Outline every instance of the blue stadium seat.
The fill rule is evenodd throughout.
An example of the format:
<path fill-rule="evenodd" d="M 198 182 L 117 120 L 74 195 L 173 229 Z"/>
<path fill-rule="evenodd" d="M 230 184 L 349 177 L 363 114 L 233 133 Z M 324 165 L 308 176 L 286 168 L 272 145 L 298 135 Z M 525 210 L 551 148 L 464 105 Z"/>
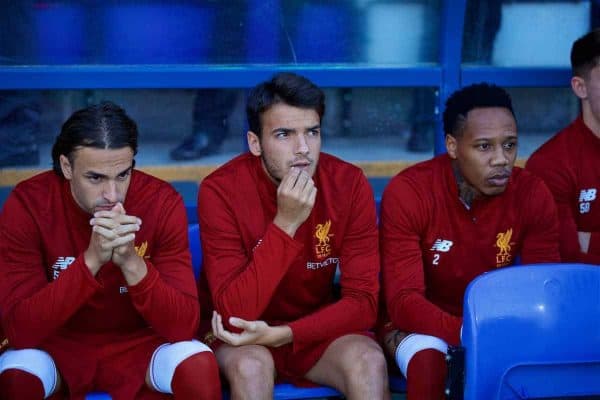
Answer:
<path fill-rule="evenodd" d="M 189 225 L 196 224 L 198 223 L 197 209 L 198 187 L 198 181 L 170 181 L 171 184 L 175 189 L 182 197 L 185 205 L 188 222 Z"/>
<path fill-rule="evenodd" d="M 323 386 L 313 387 L 300 387 L 287 383 L 281 383 L 275 385 L 273 393 L 273 399 L 276 400 L 303 399 L 312 399 L 335 398 L 343 397 L 339 392 L 332 388 Z M 223 395 L 223 400 L 229 400 L 229 392 L 225 391 Z"/>
<path fill-rule="evenodd" d="M 600 267 L 578 264 L 549 264 L 544 265 L 526 265 L 495 270 L 476 278 L 468 287 L 465 294 L 462 342 L 465 349 L 465 377 L 464 400 L 487 399 L 558 398 L 600 394 Z"/>
<path fill-rule="evenodd" d="M 294 385 L 286 383 L 276 384 L 274 388 L 274 399 L 280 400 L 295 399 L 308 399 L 313 398 L 336 397 L 342 397 L 342 395 L 336 390 L 332 388 L 323 386 L 306 388 L 294 386 Z"/>
<path fill-rule="evenodd" d="M 106 393 L 102 392 L 94 392 L 86 395 L 85 400 L 110 400 L 112 399 L 111 396 Z"/>
<path fill-rule="evenodd" d="M 192 224 L 188 226 L 188 233 L 189 247 L 191 254 L 192 261 L 192 265 L 196 279 L 198 279 L 200 272 L 202 264 L 202 250 L 200 240 L 200 235 L 199 224 Z"/>
<path fill-rule="evenodd" d="M 390 373 L 389 380 L 389 385 L 391 392 L 396 393 L 401 393 L 406 392 L 406 380 L 402 375 L 398 373 L 399 374 Z"/>

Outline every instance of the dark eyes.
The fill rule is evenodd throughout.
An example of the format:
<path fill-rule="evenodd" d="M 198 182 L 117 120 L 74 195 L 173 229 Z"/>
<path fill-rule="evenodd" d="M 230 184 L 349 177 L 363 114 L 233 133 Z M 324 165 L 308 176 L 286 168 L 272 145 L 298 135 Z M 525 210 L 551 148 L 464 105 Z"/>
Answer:
<path fill-rule="evenodd" d="M 287 131 L 280 131 L 275 133 L 275 137 L 278 138 L 285 138 L 289 137 L 291 133 Z M 318 137 L 320 134 L 320 130 L 316 129 L 315 129 L 307 132 L 307 135 L 313 137 Z"/>
<path fill-rule="evenodd" d="M 117 176 L 117 179 L 122 180 L 124 180 L 130 175 L 131 171 L 132 170 L 128 170 L 122 173 Z"/>
<path fill-rule="evenodd" d="M 95 175 L 91 174 L 93 175 L 87 175 L 86 178 L 92 183 L 99 183 L 103 181 L 103 180 L 108 178 L 101 175 Z M 116 180 L 121 181 L 125 181 L 131 173 L 131 169 L 128 170 L 123 172 L 118 175 L 117 174 Z"/>
<path fill-rule="evenodd" d="M 493 146 L 489 143 L 480 143 L 475 146 L 478 150 L 482 151 L 486 151 L 491 150 Z M 517 144 L 517 142 L 507 142 L 503 144 L 502 145 L 505 150 L 512 150 L 516 148 Z"/>

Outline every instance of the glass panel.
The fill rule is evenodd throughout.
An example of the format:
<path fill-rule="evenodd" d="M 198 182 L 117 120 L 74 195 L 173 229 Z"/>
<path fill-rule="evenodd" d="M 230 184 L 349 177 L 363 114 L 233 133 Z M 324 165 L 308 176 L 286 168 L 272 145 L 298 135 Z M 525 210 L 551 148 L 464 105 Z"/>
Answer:
<path fill-rule="evenodd" d="M 202 89 L 198 90 L 118 90 L 0 91 L 0 167 L 50 168 L 51 164 L 51 147 L 64 121 L 72 112 L 89 104 L 109 99 L 122 106 L 137 123 L 140 134 L 140 150 L 136 158 L 139 166 L 151 166 L 191 164 L 216 165 L 228 160 L 246 149 L 245 90 Z M 326 113 L 323 122 L 323 150 L 332 153 L 350 161 L 420 160 L 429 158 L 433 155 L 434 114 L 436 94 L 432 88 L 338 88 L 326 90 Z"/>
<path fill-rule="evenodd" d="M 488 64 L 499 66 L 547 66 L 568 67 L 570 51 L 573 41 L 589 31 L 593 6 L 596 15 L 596 2 L 575 0 L 468 0 L 467 5 L 463 41 L 463 63 Z"/>
<path fill-rule="evenodd" d="M 327 109 L 323 129 L 325 134 L 323 150 L 350 161 L 388 161 L 392 160 L 413 161 L 430 158 L 433 154 L 433 145 L 435 126 L 435 114 L 436 90 L 431 88 L 356 88 L 352 89 L 331 89 L 327 91 Z"/>
<path fill-rule="evenodd" d="M 126 1 L 102 0 L 21 0 L 0 2 L 0 63 L 13 65 L 34 64 L 230 64 L 275 63 L 279 64 L 332 63 L 406 64 L 437 62 L 440 0 L 353 0 L 306 1 L 294 0 L 235 0 L 229 1 L 205 0 L 130 0 Z"/>
<path fill-rule="evenodd" d="M 542 144 L 573 121 L 579 113 L 579 100 L 572 92 L 570 88 L 506 88 L 512 98 L 514 111 L 516 115 L 519 138 L 518 158 L 525 159 Z"/>

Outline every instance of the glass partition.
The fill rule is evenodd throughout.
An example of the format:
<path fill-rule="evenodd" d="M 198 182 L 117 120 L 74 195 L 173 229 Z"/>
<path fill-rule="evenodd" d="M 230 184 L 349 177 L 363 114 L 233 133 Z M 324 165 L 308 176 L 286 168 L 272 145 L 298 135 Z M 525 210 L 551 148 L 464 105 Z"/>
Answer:
<path fill-rule="evenodd" d="M 6 65 L 167 64 L 341 64 L 395 65 L 437 62 L 440 15 L 440 0 L 331 0 L 327 1 L 271 0 L 236 0 L 228 1 L 206 0 L 102 0 L 21 0 L 0 2 L 0 63 Z"/>
<path fill-rule="evenodd" d="M 572 92 L 570 88 L 507 88 L 513 102 L 513 107 L 516 115 L 519 138 L 518 158 L 526 159 L 542 144 L 573 121 L 579 113 L 579 100 Z"/>
<path fill-rule="evenodd" d="M 92 89 L 86 90 L 23 91 L 0 91 L 1 136 L 6 140 L 0 150 L 0 167 L 46 168 L 51 166 L 50 150 L 55 137 L 59 132 L 62 124 L 72 112 L 88 104 L 109 100 L 121 105 L 138 124 L 140 135 L 140 150 L 137 160 L 139 166 L 187 163 L 204 164 L 219 164 L 246 150 L 246 135 L 247 127 L 245 109 L 247 89 L 193 89 L 127 90 Z M 326 88 L 326 114 L 322 123 L 323 139 L 323 150 L 352 161 L 421 160 L 432 156 L 435 125 L 435 109 L 436 91 L 432 88 Z"/>
<path fill-rule="evenodd" d="M 532 67 L 568 67 L 570 50 L 573 41 L 590 30 L 593 2 L 585 0 L 467 0 L 464 27 L 462 60 L 467 64 L 480 64 L 507 67 L 527 66 Z"/>

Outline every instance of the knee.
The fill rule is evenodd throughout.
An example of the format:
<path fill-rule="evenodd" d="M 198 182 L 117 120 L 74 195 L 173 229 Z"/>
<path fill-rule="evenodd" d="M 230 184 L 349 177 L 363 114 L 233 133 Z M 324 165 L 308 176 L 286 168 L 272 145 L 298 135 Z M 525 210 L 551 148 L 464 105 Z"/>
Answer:
<path fill-rule="evenodd" d="M 190 356 L 177 365 L 174 372 L 174 377 L 181 377 L 187 381 L 196 378 L 201 374 L 202 376 L 206 377 L 208 381 L 216 379 L 218 380 L 219 374 L 218 366 L 214 354 L 208 351 L 197 353 Z"/>
<path fill-rule="evenodd" d="M 163 393 L 173 393 L 172 383 L 176 372 L 180 377 L 184 378 L 188 376 L 198 376 L 200 370 L 204 374 L 205 370 L 199 368 L 207 368 L 206 372 L 214 372 L 218 371 L 212 351 L 204 344 L 195 340 L 163 345 L 156 350 L 153 355 L 148 370 L 148 376 L 149 384 L 155 389 Z"/>
<path fill-rule="evenodd" d="M 246 380 L 264 379 L 265 376 L 273 375 L 274 367 L 272 359 L 259 352 L 252 352 L 252 353 L 241 355 L 234 360 L 233 368 L 234 376 L 239 379 Z"/>
<path fill-rule="evenodd" d="M 175 398 L 180 399 L 221 399 L 221 388 L 218 368 L 215 356 L 212 352 L 206 351 L 194 354 L 183 360 L 175 369 L 171 386 Z"/>
<path fill-rule="evenodd" d="M 374 342 L 372 343 L 365 343 L 360 346 L 356 346 L 353 350 L 351 357 L 354 361 L 347 364 L 349 371 L 351 377 L 355 376 L 364 377 L 370 376 L 375 377 L 379 377 L 386 375 L 387 367 L 385 357 L 381 348 Z"/>
<path fill-rule="evenodd" d="M 424 362 L 429 363 L 435 361 L 437 365 L 441 359 L 445 364 L 445 356 L 448 346 L 442 339 L 433 336 L 418 334 L 412 334 L 405 337 L 396 348 L 395 354 L 394 358 L 403 375 L 408 378 L 408 366 L 412 363 L 416 355 L 425 351 L 427 356 L 421 355 L 422 360 L 414 365 L 420 365 Z"/>
<path fill-rule="evenodd" d="M 29 394 L 35 393 L 31 398 L 46 398 L 56 391 L 60 385 L 60 379 L 55 365 L 53 360 L 49 354 L 43 351 L 35 349 L 25 349 L 21 350 L 7 350 L 0 358 L 0 391 L 7 398 L 29 398 Z M 18 394 L 28 394 L 28 396 L 23 397 Z"/>
<path fill-rule="evenodd" d="M 261 346 L 248 346 L 238 348 L 232 351 L 236 354 L 231 354 L 224 368 L 226 376 L 230 382 L 243 381 L 264 381 L 274 376 L 274 363 L 269 351 Z"/>

